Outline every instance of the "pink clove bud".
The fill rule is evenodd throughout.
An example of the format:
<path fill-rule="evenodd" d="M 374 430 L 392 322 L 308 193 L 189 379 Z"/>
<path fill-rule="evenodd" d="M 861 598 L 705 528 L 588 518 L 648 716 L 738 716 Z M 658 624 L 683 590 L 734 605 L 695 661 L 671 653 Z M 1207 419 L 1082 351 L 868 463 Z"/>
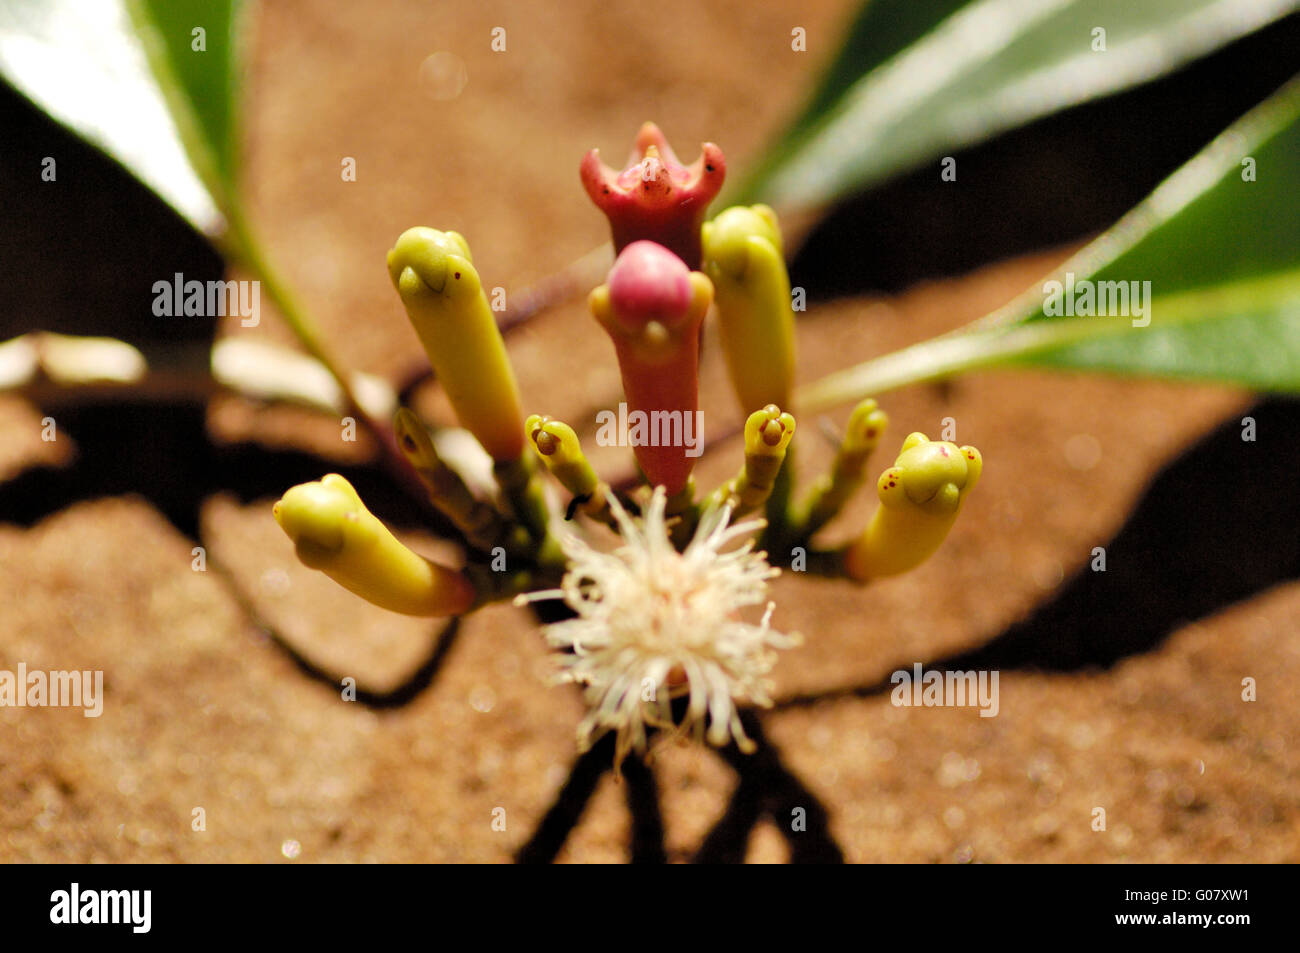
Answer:
<path fill-rule="evenodd" d="M 622 251 L 610 272 L 607 283 L 596 288 L 588 299 L 592 312 L 611 337 L 615 347 L 631 419 L 638 411 L 660 437 L 665 420 L 677 440 L 633 441 L 636 459 L 652 485 L 664 485 L 671 496 L 685 487 L 700 448 L 698 418 L 698 369 L 700 328 L 713 297 L 713 285 L 703 273 L 690 271 L 676 255 L 651 241 L 635 241 Z"/>

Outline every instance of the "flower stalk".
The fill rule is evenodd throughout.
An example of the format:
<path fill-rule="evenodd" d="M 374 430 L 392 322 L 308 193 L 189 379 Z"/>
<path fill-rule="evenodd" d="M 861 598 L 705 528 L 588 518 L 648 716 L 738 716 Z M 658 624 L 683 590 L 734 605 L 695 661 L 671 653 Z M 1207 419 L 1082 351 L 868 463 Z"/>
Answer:
<path fill-rule="evenodd" d="M 837 515 L 852 496 L 864 482 L 867 464 L 888 426 L 888 416 L 871 397 L 857 405 L 851 414 L 830 471 L 819 479 L 802 505 L 792 518 L 792 532 L 800 539 L 805 540 L 814 535 Z"/>
<path fill-rule="evenodd" d="M 394 430 L 397 435 L 399 447 L 427 489 L 430 501 L 462 534 L 471 545 L 484 552 L 489 552 L 498 545 L 512 552 L 527 551 L 529 535 L 519 526 L 509 523 L 494 506 L 475 497 L 459 473 L 439 457 L 427 427 L 418 415 L 408 408 L 399 408 L 394 420 Z"/>
<path fill-rule="evenodd" d="M 743 466 L 739 474 L 716 490 L 707 505 L 730 505 L 736 515 L 745 515 L 767 502 L 786 457 L 787 451 L 795 431 L 795 418 L 772 404 L 749 415 L 744 430 L 745 454 Z"/>

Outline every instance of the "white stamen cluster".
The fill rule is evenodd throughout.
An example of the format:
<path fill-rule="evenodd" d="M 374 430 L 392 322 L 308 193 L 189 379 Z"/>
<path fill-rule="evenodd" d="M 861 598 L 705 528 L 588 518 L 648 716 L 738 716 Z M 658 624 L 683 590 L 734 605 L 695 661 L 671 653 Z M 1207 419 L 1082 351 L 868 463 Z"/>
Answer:
<path fill-rule="evenodd" d="M 768 564 L 765 553 L 753 551 L 753 535 L 766 524 L 756 519 L 729 526 L 730 505 L 705 512 L 689 545 L 679 554 L 669 539 L 665 492 L 656 488 L 641 520 L 633 520 L 613 498 L 610 503 L 622 536 L 622 545 L 612 552 L 599 552 L 571 534 L 561 542 L 570 564 L 560 589 L 531 594 L 527 600 L 562 598 L 578 616 L 545 627 L 548 644 L 563 651 L 561 680 L 585 685 L 590 711 L 579 727 L 579 744 L 585 751 L 604 731 L 617 730 L 616 762 L 633 749 L 645 751 L 648 726 L 703 736 L 719 747 L 733 737 L 743 751 L 754 747 L 743 731 L 736 705 L 741 699 L 762 707 L 771 706 L 769 673 L 777 657 L 772 649 L 797 645 L 800 637 L 776 632 L 768 626 L 774 606 L 770 601 L 759 625 L 740 621 L 737 610 L 764 602 L 768 580 L 781 572 Z M 671 709 L 673 698 L 688 696 L 685 718 L 675 726 Z M 751 539 L 728 552 L 727 546 L 748 535 Z"/>

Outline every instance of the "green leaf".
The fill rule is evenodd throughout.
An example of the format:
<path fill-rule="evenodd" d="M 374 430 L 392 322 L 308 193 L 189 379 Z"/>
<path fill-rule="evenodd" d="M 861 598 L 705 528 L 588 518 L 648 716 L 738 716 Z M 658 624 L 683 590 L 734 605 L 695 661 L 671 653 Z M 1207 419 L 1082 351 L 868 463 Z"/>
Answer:
<path fill-rule="evenodd" d="M 238 180 L 239 159 L 238 114 L 238 93 L 242 63 L 237 37 L 242 2 L 233 0 L 127 0 L 153 66 L 169 95 L 169 102 L 185 133 L 193 133 L 194 141 L 189 143 L 192 157 L 197 147 L 205 153 L 195 161 L 214 189 L 233 196 Z"/>
<path fill-rule="evenodd" d="M 1018 364 L 1226 381 L 1258 389 L 1300 393 L 1300 145 L 1300 76 L 1229 129 L 1162 184 L 1145 201 L 1051 276 L 999 311 L 956 332 L 833 374 L 800 390 L 795 404 L 806 413 L 901 386 L 995 365 Z M 1131 298 L 1126 309 L 1106 308 L 1108 316 L 1059 316 L 1058 301 L 1081 302 L 1081 290 L 1089 283 L 1095 292 L 1106 281 L 1142 290 L 1141 307 Z"/>
<path fill-rule="evenodd" d="M 1300 7 L 1300 0 L 970 0 L 868 0 L 844 47 L 806 108 L 728 203 L 764 201 L 784 210 L 813 208 L 1056 111 L 1154 79 Z M 1095 49 L 1097 28 L 1104 30 L 1104 51 Z"/>
<path fill-rule="evenodd" d="M 724 205 L 760 202 L 765 181 L 799 149 L 811 129 L 815 128 L 860 78 L 931 32 L 944 20 L 967 4 L 966 0 L 867 0 L 851 23 L 839 52 L 824 73 L 801 113 L 770 147 L 736 190 L 743 198 L 734 202 L 724 197 Z"/>
<path fill-rule="evenodd" d="M 151 71 L 146 52 L 121 0 L 85 3 L 68 0 L 0 0 L 0 75 L 46 113 L 115 159 L 199 230 L 210 235 L 220 229 L 221 216 L 211 190 L 197 173 L 163 92 Z"/>
<path fill-rule="evenodd" d="M 239 37 L 244 0 L 0 0 L 0 73 L 42 109 L 117 160 L 214 242 L 222 253 L 251 271 L 308 353 L 335 379 L 345 411 L 357 414 L 379 439 L 380 450 L 397 470 L 406 471 L 397 449 L 385 442 L 387 431 L 365 412 L 342 365 L 333 357 L 320 331 L 266 255 L 239 196 L 239 94 L 242 78 Z"/>

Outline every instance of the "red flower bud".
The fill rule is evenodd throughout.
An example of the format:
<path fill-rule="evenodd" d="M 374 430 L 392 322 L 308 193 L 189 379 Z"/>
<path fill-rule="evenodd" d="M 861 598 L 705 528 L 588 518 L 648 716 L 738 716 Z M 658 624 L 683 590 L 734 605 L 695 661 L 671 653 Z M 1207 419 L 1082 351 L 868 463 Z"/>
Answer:
<path fill-rule="evenodd" d="M 713 296 L 713 286 L 704 274 L 690 271 L 679 258 L 661 246 L 646 240 L 632 243 L 619 255 L 605 285 L 597 287 L 588 299 L 593 314 L 611 336 L 619 363 L 630 417 L 640 410 L 653 435 L 662 437 L 665 429 L 679 436 L 676 440 L 633 441 L 636 458 L 651 484 L 665 486 L 671 496 L 685 487 L 701 444 L 688 445 L 686 435 L 698 442 L 698 368 L 700 328 Z"/>
<path fill-rule="evenodd" d="M 719 192 L 725 177 L 725 158 L 717 145 L 704 142 L 700 158 L 689 167 L 682 165 L 656 124 L 647 122 L 638 134 L 626 168 L 621 173 L 603 164 L 596 148 L 586 154 L 579 171 L 590 198 L 609 218 L 616 254 L 637 240 L 649 240 L 664 246 L 693 268 L 701 266 L 701 229 L 708 205 Z"/>

